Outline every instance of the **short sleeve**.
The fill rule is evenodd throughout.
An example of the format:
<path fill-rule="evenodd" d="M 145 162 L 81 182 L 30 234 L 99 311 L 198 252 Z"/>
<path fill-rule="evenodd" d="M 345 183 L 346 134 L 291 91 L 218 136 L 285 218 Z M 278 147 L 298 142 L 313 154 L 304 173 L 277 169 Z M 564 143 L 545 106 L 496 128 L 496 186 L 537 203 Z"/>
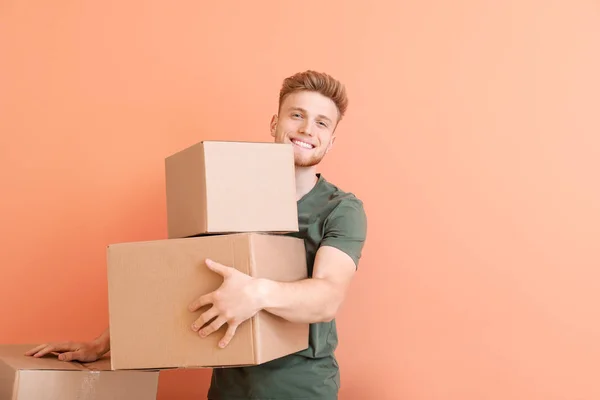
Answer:
<path fill-rule="evenodd" d="M 324 235 L 320 246 L 329 246 L 334 247 L 348 254 L 353 260 L 357 268 L 359 263 L 366 238 L 367 230 L 367 220 L 363 205 L 361 201 L 355 198 L 351 200 L 343 200 L 332 212 L 325 221 L 324 228 Z"/>

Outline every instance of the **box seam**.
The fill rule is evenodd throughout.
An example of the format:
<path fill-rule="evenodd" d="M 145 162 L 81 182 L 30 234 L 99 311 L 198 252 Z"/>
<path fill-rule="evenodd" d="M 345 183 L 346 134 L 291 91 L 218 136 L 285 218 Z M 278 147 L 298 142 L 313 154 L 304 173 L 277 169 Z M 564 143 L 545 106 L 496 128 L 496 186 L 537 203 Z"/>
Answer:
<path fill-rule="evenodd" d="M 109 265 L 111 265 L 110 261 L 113 250 L 113 245 L 107 245 L 105 253 L 105 262 L 107 266 L 106 271 L 107 285 L 107 299 L 109 315 L 108 314 L 109 330 L 109 343 L 113 344 L 114 338 L 113 334 L 114 330 L 109 328 L 115 325 L 111 322 L 114 320 L 114 312 L 111 312 L 115 305 L 114 302 L 114 294 L 112 289 L 111 291 L 111 271 L 115 267 L 110 268 Z M 110 370 L 116 370 L 115 361 L 111 356 L 110 361 Z"/>
<path fill-rule="evenodd" d="M 202 151 L 202 162 L 203 164 L 202 169 L 204 172 L 204 177 L 201 181 L 201 184 L 204 186 L 202 191 L 204 198 L 204 202 L 205 206 L 203 208 L 203 214 L 204 212 L 203 219 L 204 223 L 203 232 L 209 232 L 209 227 L 210 225 L 208 219 L 209 214 L 208 210 L 209 206 L 208 199 L 208 192 L 207 181 L 206 177 L 208 176 L 206 157 L 206 147 L 203 141 L 201 145 Z"/>
<path fill-rule="evenodd" d="M 251 331 L 253 346 L 253 352 L 255 364 L 259 364 L 263 361 L 261 356 L 262 352 L 260 336 L 258 333 L 260 324 L 260 316 L 261 310 L 251 319 Z M 257 273 L 257 270 L 255 258 L 255 235 L 249 233 L 248 238 L 248 245 L 250 250 L 248 256 L 249 272 L 251 277 L 256 277 Z"/>

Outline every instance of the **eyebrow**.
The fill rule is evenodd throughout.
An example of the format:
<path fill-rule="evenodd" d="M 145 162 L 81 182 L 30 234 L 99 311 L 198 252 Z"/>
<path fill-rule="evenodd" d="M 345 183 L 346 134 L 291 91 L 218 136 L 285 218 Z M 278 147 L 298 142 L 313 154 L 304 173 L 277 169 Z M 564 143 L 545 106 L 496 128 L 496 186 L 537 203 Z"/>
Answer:
<path fill-rule="evenodd" d="M 300 107 L 292 107 L 288 110 L 293 111 L 300 111 L 304 113 L 306 113 L 308 112 L 304 109 Z M 330 122 L 332 122 L 332 120 L 328 117 L 324 115 L 320 114 L 322 115 L 318 115 L 319 118 L 325 119 Z"/>

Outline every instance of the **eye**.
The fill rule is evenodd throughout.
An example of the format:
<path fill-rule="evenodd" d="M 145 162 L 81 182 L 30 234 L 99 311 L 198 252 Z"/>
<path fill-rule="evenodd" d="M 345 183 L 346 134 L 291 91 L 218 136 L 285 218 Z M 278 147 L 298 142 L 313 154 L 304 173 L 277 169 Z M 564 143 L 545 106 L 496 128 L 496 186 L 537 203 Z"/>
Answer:
<path fill-rule="evenodd" d="M 317 123 L 324 127 L 327 127 L 327 124 L 324 122 L 320 121 Z"/>
<path fill-rule="evenodd" d="M 301 118 L 301 115 L 298 113 L 294 113 L 293 112 L 292 117 L 297 118 Z"/>

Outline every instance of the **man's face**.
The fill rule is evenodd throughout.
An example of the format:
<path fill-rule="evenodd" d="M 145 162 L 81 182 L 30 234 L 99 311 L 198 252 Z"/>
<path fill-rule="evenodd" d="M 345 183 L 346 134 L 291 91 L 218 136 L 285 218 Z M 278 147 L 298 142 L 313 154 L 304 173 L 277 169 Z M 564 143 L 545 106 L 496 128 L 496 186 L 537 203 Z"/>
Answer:
<path fill-rule="evenodd" d="M 338 117 L 338 111 L 334 101 L 316 92 L 303 91 L 293 93 L 287 96 L 280 108 L 279 116 L 273 116 L 271 123 L 271 133 L 277 143 L 291 143 L 294 149 L 295 161 L 295 166 L 308 167 L 317 165 L 322 159 L 332 146 L 334 139 L 334 132 Z"/>

